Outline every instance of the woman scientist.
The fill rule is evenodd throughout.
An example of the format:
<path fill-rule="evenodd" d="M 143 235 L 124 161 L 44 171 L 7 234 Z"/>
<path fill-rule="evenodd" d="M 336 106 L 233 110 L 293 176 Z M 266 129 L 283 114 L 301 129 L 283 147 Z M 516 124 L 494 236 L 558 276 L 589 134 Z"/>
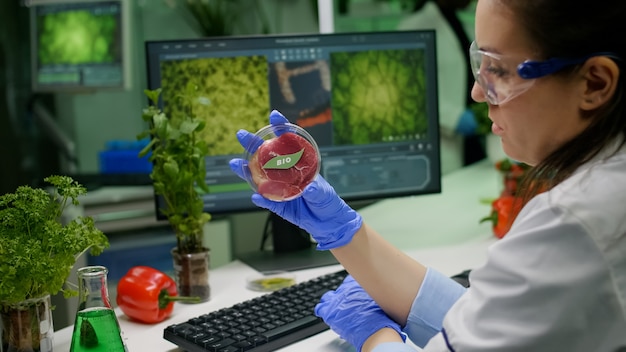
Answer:
<path fill-rule="evenodd" d="M 324 295 L 315 312 L 337 333 L 361 351 L 410 351 L 411 347 L 403 343 L 405 336 L 426 351 L 534 351 L 626 351 L 626 106 L 624 65 L 626 42 L 618 33 L 626 33 L 626 0 L 591 2 L 584 0 L 478 0 L 476 13 L 476 41 L 469 47 L 475 80 L 472 95 L 475 100 L 488 102 L 493 134 L 500 136 L 503 149 L 511 158 L 533 165 L 526 183 L 525 204 L 506 237 L 491 246 L 486 263 L 472 271 L 469 278 L 471 286 L 466 289 L 454 281 L 414 260 L 392 246 L 362 220 L 361 216 L 344 203 L 321 176 L 310 184 L 301 197 L 288 202 L 273 202 L 255 194 L 252 199 L 254 203 L 273 212 L 308 231 L 317 240 L 319 249 L 330 250 L 350 274 L 339 288 Z M 231 168 L 241 176 L 242 159 L 233 159 Z M 275 111 L 269 118 L 273 125 L 287 121 Z M 250 133 L 239 131 L 240 142 L 250 138 Z"/>

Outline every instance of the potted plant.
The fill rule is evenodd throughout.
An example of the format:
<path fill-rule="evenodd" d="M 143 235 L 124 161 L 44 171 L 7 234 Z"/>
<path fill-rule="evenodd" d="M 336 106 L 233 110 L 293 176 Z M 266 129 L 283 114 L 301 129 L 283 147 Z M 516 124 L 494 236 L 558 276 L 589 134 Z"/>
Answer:
<path fill-rule="evenodd" d="M 209 250 L 203 243 L 203 227 L 211 218 L 210 213 L 204 212 L 202 194 L 209 192 L 205 179 L 206 172 L 205 158 L 208 154 L 208 148 L 200 134 L 206 123 L 195 116 L 196 108 L 206 100 L 198 96 L 196 86 L 190 83 L 186 87 L 185 91 L 177 96 L 178 101 L 184 108 L 181 116 L 167 116 L 158 106 L 161 89 L 144 91 L 151 103 L 143 112 L 142 117 L 150 126 L 136 137 L 140 139 L 150 137 L 150 143 L 138 153 L 140 157 L 147 156 L 154 165 L 150 175 L 152 179 L 155 193 L 163 198 L 165 205 L 160 211 L 166 217 L 176 236 L 177 246 L 172 249 L 176 282 L 181 296 L 195 296 L 206 302 L 210 297 L 210 289 L 208 281 L 209 263 Z"/>
<path fill-rule="evenodd" d="M 92 255 L 99 255 L 109 244 L 105 235 L 95 227 L 93 219 L 89 217 L 77 217 L 64 225 L 61 221 L 61 216 L 69 201 L 75 205 L 79 204 L 77 197 L 86 193 L 86 189 L 68 176 L 51 176 L 44 179 L 52 186 L 49 191 L 28 186 L 21 186 L 13 193 L 8 193 L 0 196 L 0 319 L 1 351 L 52 351 L 53 326 L 50 311 L 50 296 L 62 291 L 66 297 L 76 295 L 77 291 L 64 285 L 79 255 L 90 249 Z"/>

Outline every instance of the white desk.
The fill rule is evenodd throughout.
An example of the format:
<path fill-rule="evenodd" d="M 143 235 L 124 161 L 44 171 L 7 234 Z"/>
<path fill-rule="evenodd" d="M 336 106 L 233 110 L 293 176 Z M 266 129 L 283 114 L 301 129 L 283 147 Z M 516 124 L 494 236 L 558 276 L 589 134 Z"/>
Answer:
<path fill-rule="evenodd" d="M 498 174 L 488 162 L 482 162 L 444 176 L 441 194 L 419 196 L 385 200 L 364 208 L 360 212 L 368 223 L 397 246 L 413 257 L 449 276 L 480 265 L 485 261 L 487 247 L 496 240 L 488 224 L 479 224 L 479 220 L 490 212 L 489 206 L 479 203 L 481 198 L 489 198 L 497 195 L 499 185 Z M 245 289 L 245 279 L 256 271 L 239 261 L 235 261 L 210 272 L 211 300 L 205 303 L 191 305 L 177 304 L 171 317 L 160 324 L 149 325 L 132 322 L 118 310 L 118 317 L 129 352 L 158 351 L 178 351 L 177 346 L 163 339 L 163 330 L 169 325 L 185 321 L 193 317 L 228 306 L 262 294 Z M 282 351 L 349 351 L 354 349 L 341 340 L 331 331 L 327 331 L 282 349 Z M 54 332 L 55 351 L 69 351 L 73 326 Z M 296 271 L 296 278 L 298 282 L 341 269 L 339 265 Z"/>

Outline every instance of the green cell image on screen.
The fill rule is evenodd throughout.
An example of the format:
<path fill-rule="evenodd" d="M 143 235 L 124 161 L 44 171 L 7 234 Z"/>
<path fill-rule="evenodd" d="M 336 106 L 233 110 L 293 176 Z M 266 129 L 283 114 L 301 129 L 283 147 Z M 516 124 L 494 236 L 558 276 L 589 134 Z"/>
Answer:
<path fill-rule="evenodd" d="M 95 14 L 91 11 L 82 9 L 76 9 L 71 11 L 63 11 L 47 13 L 37 17 L 39 31 L 38 36 L 39 46 L 37 54 L 40 65 L 70 64 L 68 65 L 101 63 L 105 64 L 118 61 L 120 53 L 119 26 L 119 13 L 113 13 Z"/>
<path fill-rule="evenodd" d="M 336 53 L 332 54 L 330 60 L 333 74 L 331 80 L 333 113 L 332 117 L 333 127 L 333 141 L 335 145 L 376 143 L 419 139 L 427 133 L 428 124 L 426 106 L 426 76 L 424 51 L 417 49 L 409 50 L 389 50 Z"/>
<path fill-rule="evenodd" d="M 196 104 L 194 115 L 206 121 L 206 126 L 202 132 L 211 156 L 218 155 L 240 154 L 244 150 L 235 137 L 236 133 L 239 129 L 245 129 L 251 132 L 255 132 L 267 124 L 267 118 L 269 114 L 269 88 L 267 83 L 268 65 L 265 56 L 249 56 L 251 57 L 189 59 L 162 62 L 160 67 L 161 77 L 162 98 L 164 102 L 164 111 L 171 119 L 186 113 L 184 102 L 176 96 L 184 91 L 189 81 L 197 86 L 199 96 L 203 100 L 203 104 Z"/>

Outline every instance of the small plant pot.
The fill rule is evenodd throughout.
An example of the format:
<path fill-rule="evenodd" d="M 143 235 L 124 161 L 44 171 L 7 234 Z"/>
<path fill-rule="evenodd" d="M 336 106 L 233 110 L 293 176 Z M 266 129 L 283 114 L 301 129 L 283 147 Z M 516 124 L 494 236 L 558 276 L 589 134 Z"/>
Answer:
<path fill-rule="evenodd" d="M 54 331 L 51 310 L 50 295 L 37 298 L 29 299 L 14 305 L 0 305 L 0 325 L 1 329 L 0 334 L 1 340 L 0 351 L 18 351 L 49 352 L 53 352 L 53 337 Z"/>
<path fill-rule="evenodd" d="M 184 254 L 180 254 L 177 248 L 173 248 L 171 252 L 173 259 L 175 278 L 179 295 L 187 297 L 198 297 L 199 301 L 193 303 L 199 303 L 208 301 L 210 297 L 209 270 L 210 263 L 209 256 L 209 248 L 199 253 Z"/>

